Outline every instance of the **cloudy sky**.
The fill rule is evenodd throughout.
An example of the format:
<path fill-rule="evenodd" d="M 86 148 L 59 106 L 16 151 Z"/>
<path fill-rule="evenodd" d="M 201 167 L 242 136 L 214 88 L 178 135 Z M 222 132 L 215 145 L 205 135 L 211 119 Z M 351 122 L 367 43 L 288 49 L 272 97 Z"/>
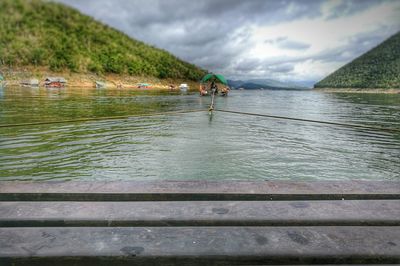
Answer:
<path fill-rule="evenodd" d="M 199 0 L 195 1 L 181 0 L 58 0 L 126 33 L 130 36 L 171 52 L 181 58 L 211 71 L 223 74 L 233 79 L 270 78 L 285 81 L 312 83 L 319 80 L 336 69 L 370 49 L 400 30 L 400 0 L 233 0 Z"/>

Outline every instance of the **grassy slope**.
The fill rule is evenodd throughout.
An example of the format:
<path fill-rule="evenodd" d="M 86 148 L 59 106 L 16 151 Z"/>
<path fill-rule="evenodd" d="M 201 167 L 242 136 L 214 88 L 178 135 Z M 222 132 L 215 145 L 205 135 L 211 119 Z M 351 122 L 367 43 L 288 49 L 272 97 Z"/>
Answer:
<path fill-rule="evenodd" d="M 396 89 L 400 89 L 400 32 L 399 32 L 368 52 L 359 57 L 336 71 L 315 85 L 315 88 L 373 88 Z"/>
<path fill-rule="evenodd" d="M 0 0 L 0 67 L 44 67 L 56 72 L 68 70 L 77 73 L 92 73 L 103 74 L 107 73 L 124 74 L 135 76 L 148 76 L 160 78 L 183 79 L 199 80 L 205 71 L 193 65 L 179 59 L 167 52 L 147 45 L 96 21 L 92 18 L 84 15 L 74 9 L 61 4 L 36 0 Z"/>

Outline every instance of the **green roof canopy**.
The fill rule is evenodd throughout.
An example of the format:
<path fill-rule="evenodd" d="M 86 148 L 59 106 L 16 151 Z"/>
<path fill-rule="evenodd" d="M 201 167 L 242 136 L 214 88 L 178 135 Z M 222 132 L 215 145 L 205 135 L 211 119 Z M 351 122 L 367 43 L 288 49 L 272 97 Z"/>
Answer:
<path fill-rule="evenodd" d="M 213 80 L 219 81 L 224 84 L 226 85 L 228 84 L 227 81 L 224 76 L 217 74 L 208 74 L 206 75 L 202 78 L 201 83 L 204 83 L 208 81 Z"/>

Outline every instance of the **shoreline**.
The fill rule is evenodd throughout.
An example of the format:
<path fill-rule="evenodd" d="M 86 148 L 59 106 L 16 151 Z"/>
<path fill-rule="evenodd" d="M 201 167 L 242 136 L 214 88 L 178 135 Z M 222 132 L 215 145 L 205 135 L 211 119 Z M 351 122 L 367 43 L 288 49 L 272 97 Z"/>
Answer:
<path fill-rule="evenodd" d="M 132 76 L 125 74 L 109 74 L 99 75 L 92 73 L 73 73 L 68 71 L 60 72 L 54 72 L 42 67 L 34 68 L 28 68 L 22 69 L 5 69 L 0 68 L 0 73 L 4 76 L 4 81 L 8 86 L 15 87 L 24 87 L 21 83 L 23 80 L 32 79 L 39 79 L 39 87 L 44 87 L 44 80 L 48 77 L 64 77 L 67 81 L 66 87 L 75 88 L 96 88 L 95 83 L 97 81 L 104 82 L 106 85 L 105 89 L 111 89 L 162 90 L 171 90 L 169 85 L 175 85 L 175 90 L 179 90 L 178 86 L 183 83 L 189 84 L 189 91 L 198 91 L 198 82 L 190 80 L 178 79 L 162 79 L 154 77 L 138 76 Z M 380 94 L 400 94 L 400 89 L 366 88 L 315 88 L 309 90 L 311 91 L 329 93 L 357 93 Z M 151 86 L 147 88 L 138 88 L 138 83 L 149 83 Z"/>
<path fill-rule="evenodd" d="M 312 91 L 330 93 L 359 93 L 378 94 L 400 94 L 400 89 L 392 89 L 374 88 L 314 88 L 316 89 L 312 89 Z"/>
<path fill-rule="evenodd" d="M 183 83 L 185 83 L 189 85 L 190 90 L 198 90 L 198 82 L 190 80 L 178 79 L 160 79 L 155 77 L 137 76 L 133 76 L 121 74 L 109 74 L 99 75 L 92 73 L 74 73 L 66 71 L 64 72 L 53 72 L 43 68 L 38 68 L 36 69 L 6 69 L 0 69 L 0 73 L 3 75 L 5 84 L 12 87 L 18 86 L 23 87 L 21 83 L 24 80 L 35 79 L 39 79 L 39 87 L 45 87 L 44 80 L 48 77 L 63 77 L 68 81 L 65 87 L 76 88 L 95 88 L 96 81 L 104 82 L 106 85 L 105 89 L 135 89 L 142 90 L 143 88 L 138 88 L 138 83 L 145 83 L 150 84 L 150 88 L 145 88 L 147 90 L 170 90 L 170 85 L 175 85 L 175 90 L 179 90 L 178 86 Z"/>

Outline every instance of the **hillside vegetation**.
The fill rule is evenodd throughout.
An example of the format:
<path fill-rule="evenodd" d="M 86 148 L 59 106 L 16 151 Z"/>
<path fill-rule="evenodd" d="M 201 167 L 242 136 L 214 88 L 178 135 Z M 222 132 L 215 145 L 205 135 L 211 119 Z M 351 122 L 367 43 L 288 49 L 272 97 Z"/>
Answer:
<path fill-rule="evenodd" d="M 133 39 L 122 33 L 99 22 L 88 16 L 82 14 L 74 9 L 58 3 L 38 0 L 0 0 L 0 67 L 9 67 L 14 68 L 30 66 L 46 67 L 55 72 L 68 70 L 78 73 L 85 73 L 90 72 L 100 74 L 110 73 L 121 74 L 126 74 L 134 76 L 150 76 L 160 78 L 185 79 L 198 80 L 204 75 L 205 71 L 191 64 L 185 62 L 165 51 L 155 48 Z"/>
<path fill-rule="evenodd" d="M 373 88 L 396 89 L 400 88 L 400 32 L 399 32 L 368 52 L 364 54 L 348 64 L 339 69 L 315 85 L 315 88 Z"/>

